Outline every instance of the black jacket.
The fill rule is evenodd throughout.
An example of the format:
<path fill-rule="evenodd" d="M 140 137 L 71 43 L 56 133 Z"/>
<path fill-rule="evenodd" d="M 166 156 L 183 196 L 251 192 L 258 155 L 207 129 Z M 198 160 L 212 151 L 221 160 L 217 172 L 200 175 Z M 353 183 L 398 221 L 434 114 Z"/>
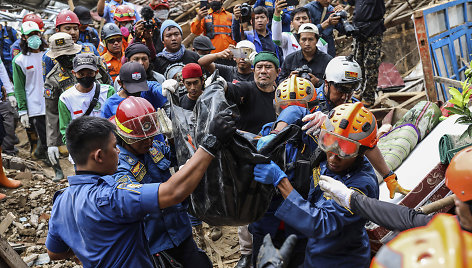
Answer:
<path fill-rule="evenodd" d="M 359 29 L 361 36 L 368 37 L 376 35 L 381 34 L 386 30 L 383 18 L 385 14 L 386 10 L 384 0 L 348 0 L 349 5 L 355 6 L 353 18 L 353 22 L 355 26 Z"/>
<path fill-rule="evenodd" d="M 318 50 L 312 60 L 309 63 L 303 56 L 302 50 L 299 50 L 290 54 L 286 57 L 281 69 L 280 80 L 278 81 L 282 81 L 288 77 L 289 77 L 290 73 L 298 68 L 302 67 L 303 65 L 307 65 L 312 70 L 312 74 L 314 74 L 318 79 L 323 80 L 324 78 L 325 70 L 327 65 L 332 58 L 331 56 L 325 53 Z"/>

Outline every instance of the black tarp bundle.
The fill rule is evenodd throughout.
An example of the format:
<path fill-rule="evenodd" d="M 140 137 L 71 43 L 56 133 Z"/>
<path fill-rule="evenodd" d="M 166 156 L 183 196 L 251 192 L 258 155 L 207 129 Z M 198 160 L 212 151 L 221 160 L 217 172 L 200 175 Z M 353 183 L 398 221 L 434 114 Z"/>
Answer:
<path fill-rule="evenodd" d="M 233 137 L 217 154 L 211 163 L 197 188 L 189 198 L 189 213 L 211 225 L 230 225 L 239 226 L 253 222 L 262 217 L 269 205 L 275 191 L 273 186 L 259 183 L 254 180 L 253 171 L 255 165 L 261 163 L 269 163 L 269 158 L 258 153 L 255 146 L 257 142 L 254 135 L 238 131 Z M 171 111 L 173 124 L 174 137 L 179 165 L 183 165 L 193 154 L 208 130 L 210 123 L 218 112 L 230 108 L 234 114 L 238 114 L 237 108 L 229 104 L 225 98 L 223 87 L 219 82 L 215 82 L 206 88 L 204 92 L 199 98 L 193 112 L 178 107 L 176 99 L 172 99 Z"/>

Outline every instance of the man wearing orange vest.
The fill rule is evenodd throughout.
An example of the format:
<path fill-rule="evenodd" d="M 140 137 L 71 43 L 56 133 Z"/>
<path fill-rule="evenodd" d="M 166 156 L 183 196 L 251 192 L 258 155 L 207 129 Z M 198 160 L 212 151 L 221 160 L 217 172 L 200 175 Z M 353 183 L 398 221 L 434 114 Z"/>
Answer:
<path fill-rule="evenodd" d="M 210 9 L 208 11 L 207 7 L 201 7 L 197 14 L 197 16 L 194 20 L 191 25 L 191 32 L 196 35 L 204 34 L 211 39 L 212 43 L 215 48 L 211 53 L 216 53 L 225 50 L 230 44 L 235 45 L 236 43 L 232 38 L 231 34 L 231 30 L 232 20 L 233 14 L 225 10 L 222 6 L 222 0 L 210 0 L 208 1 Z"/>

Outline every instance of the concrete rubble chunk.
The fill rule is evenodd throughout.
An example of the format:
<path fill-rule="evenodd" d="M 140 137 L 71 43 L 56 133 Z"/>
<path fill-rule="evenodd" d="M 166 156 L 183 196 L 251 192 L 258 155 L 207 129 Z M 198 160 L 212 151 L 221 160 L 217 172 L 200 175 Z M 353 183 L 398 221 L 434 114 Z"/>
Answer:
<path fill-rule="evenodd" d="M 32 192 L 29 196 L 29 199 L 32 200 L 36 199 L 41 195 L 46 193 L 46 190 L 44 189 L 40 189 L 40 190 Z"/>
<path fill-rule="evenodd" d="M 40 254 L 36 260 L 35 259 L 34 265 L 41 265 L 49 263 L 51 261 L 47 253 L 42 253 L 44 254 Z"/>
<path fill-rule="evenodd" d="M 39 254 L 33 254 L 28 256 L 27 256 L 23 258 L 23 260 L 30 268 L 34 263 L 34 262 L 39 256 Z"/>

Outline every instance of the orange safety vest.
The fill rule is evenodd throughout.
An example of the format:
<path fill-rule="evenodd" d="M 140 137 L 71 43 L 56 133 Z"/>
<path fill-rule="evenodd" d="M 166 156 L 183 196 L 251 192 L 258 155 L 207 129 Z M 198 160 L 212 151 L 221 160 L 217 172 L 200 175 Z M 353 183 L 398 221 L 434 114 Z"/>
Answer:
<path fill-rule="evenodd" d="M 213 12 L 210 8 L 208 16 L 207 16 L 201 21 L 194 21 L 191 26 L 192 34 L 200 35 L 203 31 L 205 35 L 211 39 L 212 43 L 215 48 L 211 53 L 216 53 L 222 51 L 227 48 L 230 44 L 235 45 L 236 43 L 232 38 L 231 28 L 232 24 L 232 19 L 233 15 L 229 12 L 223 9 L 219 12 Z"/>
<path fill-rule="evenodd" d="M 114 82 L 119 73 L 122 65 L 121 60 L 121 58 L 119 59 L 115 57 L 108 51 L 101 56 L 106 64 L 109 71 L 109 73 L 113 80 Z M 123 54 L 124 56 L 124 51 Z"/>

